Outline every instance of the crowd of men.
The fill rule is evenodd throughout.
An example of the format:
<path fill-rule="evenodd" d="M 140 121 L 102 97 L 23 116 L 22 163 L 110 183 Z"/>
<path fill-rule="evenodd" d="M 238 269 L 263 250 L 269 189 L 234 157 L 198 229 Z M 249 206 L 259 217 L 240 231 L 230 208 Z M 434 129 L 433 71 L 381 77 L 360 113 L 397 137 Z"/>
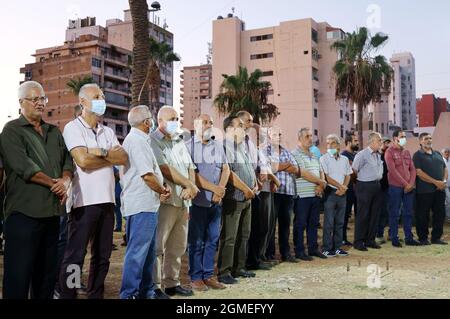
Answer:
<path fill-rule="evenodd" d="M 406 148 L 407 136 L 402 130 L 394 131 L 392 138 L 384 138 L 377 132 L 369 134 L 367 147 L 359 151 L 358 137 L 348 133 L 343 144 L 339 136 L 332 134 L 326 138 L 327 151 L 323 156 L 313 144 L 313 134 L 309 128 L 300 128 L 296 147 L 289 151 L 281 129 L 256 125 L 250 113 L 243 111 L 225 118 L 222 129 L 216 128 L 210 115 L 202 114 L 196 120 L 193 135 L 183 133 L 176 110 L 166 105 L 160 109 L 155 123 L 148 107 L 143 105 L 131 108 L 128 118 L 131 129 L 121 146 L 112 129 L 102 123 L 107 104 L 102 90 L 95 84 L 84 84 L 79 93 L 80 113 L 61 130 L 43 121 L 47 98 L 41 84 L 29 80 L 19 87 L 20 117 L 6 124 L 0 137 L 1 176 L 6 175 L 4 191 L 4 254 L 3 299 L 23 299 L 76 298 L 80 285 L 80 278 L 88 245 L 91 249 L 86 294 L 89 299 L 103 299 L 113 244 L 113 230 L 120 231 L 122 214 L 125 219 L 127 245 L 123 265 L 120 299 L 167 299 L 171 296 L 192 296 L 194 292 L 221 289 L 239 282 L 239 278 L 254 278 L 257 270 L 270 270 L 281 262 L 295 263 L 346 256 L 350 247 L 360 251 L 379 248 L 385 242 L 385 227 L 389 226 L 388 239 L 394 247 L 410 246 L 447 245 L 442 239 L 446 213 L 450 219 L 449 148 L 440 152 L 433 150 L 431 134 L 420 134 L 420 149 L 412 156 Z M 187 251 L 191 284 L 187 288 L 180 283 L 181 259 Z M 354 242 L 350 242 L 347 233 L 351 211 L 355 211 Z M 405 240 L 400 239 L 398 231 L 400 220 L 404 230 Z M 290 228 L 293 227 L 293 251 L 290 244 Z M 318 240 L 320 226 L 323 230 L 321 247 Z M 430 212 L 432 231 L 429 237 Z M 417 237 L 413 234 L 414 218 Z M 323 209 L 323 222 L 319 217 Z"/>

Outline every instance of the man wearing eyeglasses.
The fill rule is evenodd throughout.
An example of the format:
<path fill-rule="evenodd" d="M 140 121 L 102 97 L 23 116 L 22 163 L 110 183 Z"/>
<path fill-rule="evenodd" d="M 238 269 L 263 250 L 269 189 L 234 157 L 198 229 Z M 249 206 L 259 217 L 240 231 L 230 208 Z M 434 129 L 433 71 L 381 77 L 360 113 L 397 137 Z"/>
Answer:
<path fill-rule="evenodd" d="M 47 102 L 42 86 L 38 82 L 30 81 L 20 85 L 18 95 L 21 108 L 21 117 L 6 124 L 0 137 L 1 151 L 7 176 L 6 185 L 5 216 L 5 246 L 3 288 L 3 299 L 28 299 L 30 290 L 32 299 L 52 299 L 57 273 L 57 248 L 60 216 L 65 212 L 64 202 L 66 201 L 68 188 L 71 182 L 73 171 L 73 162 L 58 128 L 43 121 L 42 118 Z"/>

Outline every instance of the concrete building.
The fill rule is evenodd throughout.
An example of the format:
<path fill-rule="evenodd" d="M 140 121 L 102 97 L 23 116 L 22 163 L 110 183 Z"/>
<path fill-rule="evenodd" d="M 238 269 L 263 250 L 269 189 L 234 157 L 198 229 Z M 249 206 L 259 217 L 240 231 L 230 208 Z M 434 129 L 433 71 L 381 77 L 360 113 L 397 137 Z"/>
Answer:
<path fill-rule="evenodd" d="M 450 105 L 446 98 L 439 98 L 432 94 L 424 95 L 419 99 L 417 99 L 417 111 L 418 127 L 435 127 L 442 113 L 446 112 L 450 112 Z"/>
<path fill-rule="evenodd" d="M 201 113 L 201 104 L 202 100 L 211 99 L 212 95 L 211 89 L 212 87 L 212 64 L 204 64 L 206 65 L 184 67 L 180 74 L 181 80 L 181 122 L 184 128 L 190 130 L 194 130 L 194 121 Z"/>
<path fill-rule="evenodd" d="M 116 19 L 111 19 L 106 21 L 106 27 L 108 31 L 108 43 L 125 49 L 131 51 L 133 50 L 133 30 L 130 10 L 124 10 L 124 20 Z M 166 105 L 173 106 L 173 64 L 168 65 L 160 65 L 161 76 L 160 101 L 161 106 Z M 150 36 L 160 42 L 165 42 L 174 48 L 174 36 L 171 32 L 167 30 L 167 26 L 164 22 L 163 26 L 159 26 L 159 18 L 153 15 L 149 12 L 150 27 L 149 32 Z"/>
<path fill-rule="evenodd" d="M 131 99 L 130 88 L 131 84 L 130 79 L 131 74 L 128 62 L 132 52 L 116 47 L 105 42 L 105 38 L 100 38 L 91 34 L 75 36 L 74 41 L 68 41 L 60 46 L 36 50 L 34 56 L 37 62 L 25 65 L 20 71 L 25 75 L 25 81 L 32 80 L 37 81 L 43 85 L 49 100 L 44 118 L 48 122 L 58 126 L 62 131 L 66 124 L 74 118 L 74 107 L 79 104 L 78 98 L 67 86 L 68 80 L 91 76 L 98 85 L 103 88 L 106 97 L 107 109 L 104 118 L 104 124 L 112 128 L 116 133 L 119 139 L 123 139 L 128 132 L 128 125 L 127 116 Z M 105 32 L 105 28 L 94 28 L 101 34 Z"/>
<path fill-rule="evenodd" d="M 391 93 L 389 99 L 389 120 L 392 122 L 391 125 L 400 127 L 405 130 L 412 130 L 417 126 L 416 111 L 416 90 L 415 67 L 415 60 L 412 54 L 408 52 L 402 53 L 394 54 L 390 60 L 394 73 L 392 84 Z"/>
<path fill-rule="evenodd" d="M 288 147 L 293 148 L 297 142 L 297 132 L 302 127 L 309 127 L 313 132 L 315 141 L 319 141 L 321 148 L 325 147 L 325 139 L 328 134 L 335 133 L 342 136 L 352 127 L 353 119 L 352 108 L 346 103 L 342 101 L 336 101 L 334 96 L 335 90 L 332 81 L 332 69 L 338 58 L 337 52 L 330 49 L 330 45 L 337 40 L 343 39 L 344 33 L 341 29 L 332 27 L 326 22 L 319 23 L 311 19 L 305 19 L 283 22 L 276 26 L 246 31 L 244 22 L 230 14 L 227 18 L 220 17 L 213 22 L 213 42 L 212 95 L 213 99 L 218 93 L 223 79 L 222 74 L 236 74 L 240 65 L 252 72 L 257 68 L 264 72 L 264 80 L 271 81 L 272 89 L 269 93 L 268 103 L 273 103 L 278 107 L 281 114 L 272 124 L 283 129 L 284 139 Z M 219 126 L 223 117 L 215 113 L 215 119 Z"/>

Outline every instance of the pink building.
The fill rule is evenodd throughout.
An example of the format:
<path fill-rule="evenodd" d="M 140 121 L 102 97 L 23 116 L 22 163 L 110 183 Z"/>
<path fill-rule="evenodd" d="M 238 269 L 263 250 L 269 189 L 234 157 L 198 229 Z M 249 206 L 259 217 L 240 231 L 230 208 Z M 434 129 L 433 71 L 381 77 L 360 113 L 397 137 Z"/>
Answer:
<path fill-rule="evenodd" d="M 264 80 L 271 81 L 273 89 L 270 93 L 268 102 L 274 104 L 278 107 L 281 114 L 272 124 L 283 129 L 285 144 L 292 149 L 297 144 L 297 132 L 302 127 L 308 127 L 312 129 L 315 141 L 319 141 L 321 149 L 325 147 L 326 135 L 334 133 L 344 137 L 345 131 L 352 128 L 353 119 L 352 108 L 343 101 L 336 101 L 334 95 L 335 90 L 332 80 L 332 69 L 338 57 L 337 51 L 329 49 L 332 43 L 343 38 L 345 33 L 340 29 L 332 27 L 326 22 L 319 23 L 311 19 L 305 19 L 283 22 L 278 26 L 249 30 L 245 30 L 245 23 L 236 17 L 231 16 L 213 21 L 213 48 L 212 93 L 213 98 L 219 93 L 219 89 L 223 79 L 222 74 L 236 74 L 240 65 L 246 67 L 251 72 L 258 68 L 265 73 Z M 222 117 L 215 112 L 217 126 L 221 126 Z"/>

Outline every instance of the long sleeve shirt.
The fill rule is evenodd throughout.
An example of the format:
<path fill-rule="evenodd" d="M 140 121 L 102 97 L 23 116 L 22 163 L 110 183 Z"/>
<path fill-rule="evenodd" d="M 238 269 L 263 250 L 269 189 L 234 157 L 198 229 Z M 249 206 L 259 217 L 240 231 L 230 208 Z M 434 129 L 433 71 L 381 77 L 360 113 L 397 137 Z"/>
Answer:
<path fill-rule="evenodd" d="M 392 146 L 386 151 L 385 155 L 385 159 L 388 169 L 388 177 L 389 185 L 396 187 L 404 188 L 408 185 L 414 185 L 416 178 L 416 169 L 414 163 L 410 154 L 408 150 L 399 148 Z"/>

